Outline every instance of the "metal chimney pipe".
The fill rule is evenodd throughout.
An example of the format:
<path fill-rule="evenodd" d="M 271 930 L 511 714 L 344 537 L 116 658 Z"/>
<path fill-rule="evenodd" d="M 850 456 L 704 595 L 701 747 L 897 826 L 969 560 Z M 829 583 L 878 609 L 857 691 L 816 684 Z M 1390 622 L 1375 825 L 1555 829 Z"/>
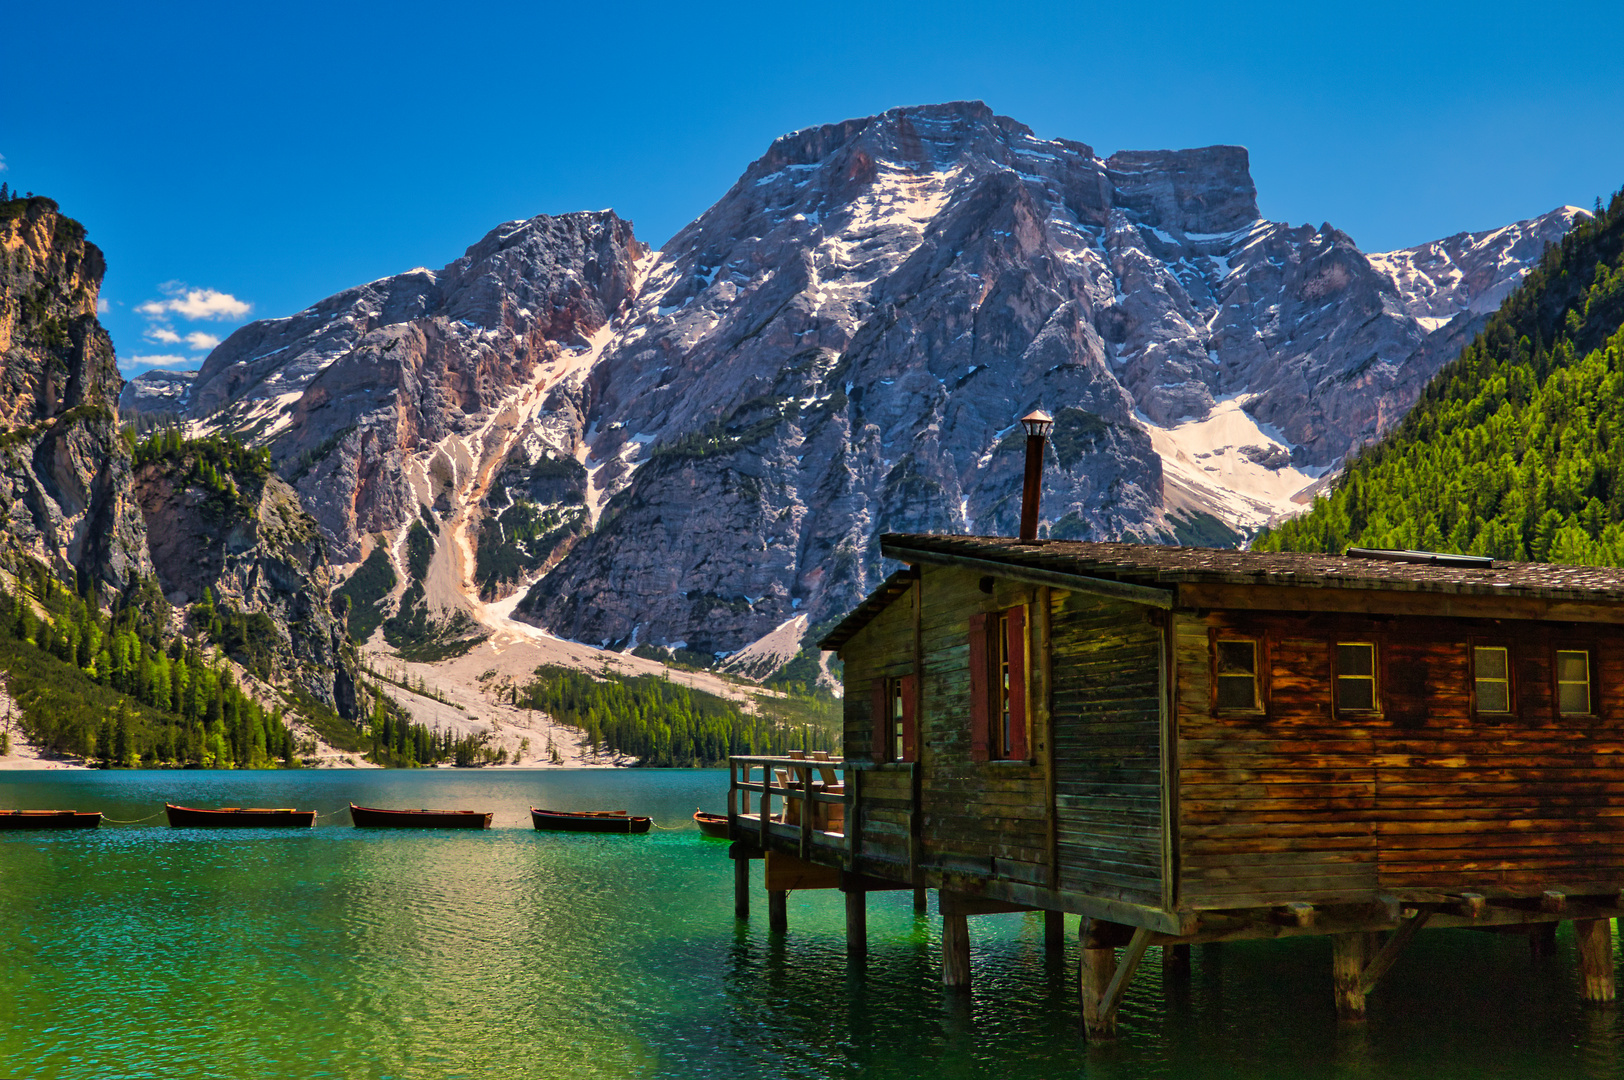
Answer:
<path fill-rule="evenodd" d="M 1025 467 L 1020 532 L 1018 537 L 1022 540 L 1034 540 L 1037 536 L 1041 491 L 1041 475 L 1046 437 L 1053 424 L 1053 417 L 1040 409 L 1035 409 L 1020 420 L 1027 433 Z"/>

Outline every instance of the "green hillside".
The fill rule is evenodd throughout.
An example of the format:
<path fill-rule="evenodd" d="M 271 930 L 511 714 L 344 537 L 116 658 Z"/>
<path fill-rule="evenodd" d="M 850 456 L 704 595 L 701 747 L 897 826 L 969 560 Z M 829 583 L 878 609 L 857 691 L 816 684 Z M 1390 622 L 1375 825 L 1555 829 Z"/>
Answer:
<path fill-rule="evenodd" d="M 1547 254 L 1469 346 L 1430 383 L 1409 415 L 1386 436 L 1351 459 L 1329 496 L 1318 500 L 1310 512 L 1258 537 L 1254 549 L 1338 552 L 1349 546 L 1407 548 L 1488 555 L 1500 559 L 1624 566 L 1624 191 L 1593 220 L 1581 222 Z"/>

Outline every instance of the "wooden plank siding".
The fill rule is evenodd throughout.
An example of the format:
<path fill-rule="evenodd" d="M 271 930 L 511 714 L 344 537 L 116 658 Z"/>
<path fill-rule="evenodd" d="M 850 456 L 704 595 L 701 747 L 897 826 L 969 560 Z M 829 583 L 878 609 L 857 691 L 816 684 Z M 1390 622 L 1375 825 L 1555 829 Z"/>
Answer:
<path fill-rule="evenodd" d="M 1053 701 L 1055 740 L 1056 808 L 1061 888 L 1096 896 L 1161 907 L 1164 898 L 1161 752 L 1162 614 L 1137 604 L 1056 591 L 1051 602 Z"/>
<path fill-rule="evenodd" d="M 902 677 L 914 672 L 915 662 L 911 592 L 895 599 L 860 631 L 844 651 L 843 756 L 864 761 L 876 761 L 874 702 L 872 690 L 876 680 Z M 857 834 L 860 839 L 859 869 L 885 876 L 906 876 L 911 818 L 911 786 L 907 771 L 884 769 L 867 771 L 862 780 L 862 799 L 858 811 Z"/>
<path fill-rule="evenodd" d="M 990 592 L 981 590 L 982 574 L 955 568 L 923 567 L 921 641 L 923 659 L 921 741 L 922 861 L 931 868 L 1041 886 L 1050 885 L 1046 744 L 1042 732 L 1034 725 L 1025 761 L 971 761 L 969 646 L 969 616 L 1034 601 L 1037 588 L 999 580 Z"/>
<path fill-rule="evenodd" d="M 1607 625 L 1316 613 L 1218 611 L 1174 614 L 1180 889 L 1181 904 L 1195 909 L 1374 899 L 1380 893 L 1421 901 L 1470 891 L 1492 896 L 1538 897 L 1545 888 L 1580 893 L 1617 890 L 1624 882 L 1624 632 Z M 1252 636 L 1261 642 L 1265 709 L 1254 715 L 1218 715 L 1211 689 L 1214 632 Z M 1379 712 L 1339 715 L 1332 705 L 1336 641 L 1374 641 L 1378 646 Z M 1473 643 L 1510 648 L 1515 712 L 1496 716 L 1473 712 Z M 1594 715 L 1561 717 L 1555 708 L 1554 651 L 1562 647 L 1587 648 L 1592 656 Z"/>

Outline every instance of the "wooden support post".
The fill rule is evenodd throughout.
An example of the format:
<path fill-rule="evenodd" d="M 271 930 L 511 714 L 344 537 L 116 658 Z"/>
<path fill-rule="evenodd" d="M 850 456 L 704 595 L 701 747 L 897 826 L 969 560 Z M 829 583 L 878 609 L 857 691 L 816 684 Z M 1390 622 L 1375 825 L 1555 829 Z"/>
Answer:
<path fill-rule="evenodd" d="M 1051 962 L 1063 962 L 1065 955 L 1064 915 L 1061 911 L 1044 910 L 1044 938 L 1046 959 Z"/>
<path fill-rule="evenodd" d="M 1361 931 L 1331 935 L 1333 985 L 1338 1019 L 1344 1021 L 1359 1021 L 1365 1018 L 1365 994 L 1362 983 L 1366 959 L 1366 936 Z"/>
<path fill-rule="evenodd" d="M 1556 952 L 1556 934 L 1558 922 L 1553 921 L 1529 926 L 1529 941 L 1531 957 L 1536 960 L 1544 959 L 1554 956 Z"/>
<path fill-rule="evenodd" d="M 1188 943 L 1163 946 L 1163 966 L 1164 972 L 1177 974 L 1183 977 L 1188 977 L 1191 969 L 1191 947 Z"/>
<path fill-rule="evenodd" d="M 942 915 L 943 983 L 946 988 L 968 990 L 970 986 L 970 946 L 967 915 L 959 913 L 946 913 Z"/>
<path fill-rule="evenodd" d="M 1582 999 L 1592 1004 L 1610 1004 L 1616 999 L 1616 989 L 1611 940 L 1611 920 L 1607 919 L 1574 920 L 1578 949 Z"/>
<path fill-rule="evenodd" d="M 923 886 L 916 886 L 913 890 L 913 909 L 916 914 L 924 914 L 927 910 L 927 889 Z"/>
<path fill-rule="evenodd" d="M 787 891 L 779 890 L 768 890 L 769 931 L 775 933 L 787 933 Z"/>
<path fill-rule="evenodd" d="M 847 949 L 848 959 L 859 960 L 866 960 L 867 946 L 866 919 L 866 892 L 859 888 L 848 888 L 845 892 L 845 906 Z"/>
<path fill-rule="evenodd" d="M 1116 1018 L 1113 1010 L 1107 1015 L 1103 1007 L 1117 968 L 1115 949 L 1111 943 L 1113 937 L 1099 920 L 1083 918 L 1080 929 L 1079 993 L 1086 1037 L 1091 1040 L 1110 1039 L 1116 1035 Z"/>
<path fill-rule="evenodd" d="M 1424 909 L 1407 920 L 1385 942 L 1372 950 L 1370 937 L 1366 939 L 1365 947 L 1368 961 L 1365 965 L 1359 981 L 1359 992 L 1362 997 L 1369 992 L 1391 967 L 1402 951 L 1430 918 L 1431 911 Z"/>
<path fill-rule="evenodd" d="M 750 907 L 750 860 L 741 853 L 736 850 L 732 853 L 734 862 L 734 889 L 735 915 L 737 919 L 748 919 Z"/>

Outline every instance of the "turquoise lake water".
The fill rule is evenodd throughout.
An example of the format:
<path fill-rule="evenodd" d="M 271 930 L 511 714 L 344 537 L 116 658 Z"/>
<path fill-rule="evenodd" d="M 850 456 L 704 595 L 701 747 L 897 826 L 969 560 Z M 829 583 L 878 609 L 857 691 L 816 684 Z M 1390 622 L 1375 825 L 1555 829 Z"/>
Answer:
<path fill-rule="evenodd" d="M 1556 957 L 1532 961 L 1525 938 L 1460 931 L 1424 931 L 1371 997 L 1368 1023 L 1339 1030 L 1331 1005 L 1328 944 L 1322 939 L 1196 947 L 1188 977 L 1165 977 L 1153 948 L 1127 995 L 1118 1045 L 1086 1047 L 1075 1002 L 1075 918 L 1068 967 L 1045 964 L 1040 916 L 1007 915 L 972 918 L 974 991 L 965 999 L 940 989 L 938 918 L 915 916 L 907 891 L 870 896 L 868 964 L 855 970 L 844 956 L 842 896 L 835 891 L 792 894 L 787 935 L 769 935 L 759 888 L 748 923 L 734 922 L 726 842 L 702 840 L 687 820 L 696 806 L 724 809 L 725 771 L 472 771 L 0 773 L 0 807 L 100 809 L 113 819 L 146 818 L 164 804 L 295 806 L 324 812 L 315 830 L 177 831 L 157 821 L 80 833 L 0 833 L 0 1077 L 109 1078 L 775 1077 L 1098 1078 L 1105 1080 L 1239 1078 L 1624 1078 L 1620 1013 L 1579 1003 L 1571 932 L 1564 925 Z M 353 830 L 339 809 L 351 800 L 368 805 L 494 809 L 495 829 L 475 833 Z M 528 827 L 527 806 L 632 810 L 679 829 L 639 837 L 541 834 Z"/>

